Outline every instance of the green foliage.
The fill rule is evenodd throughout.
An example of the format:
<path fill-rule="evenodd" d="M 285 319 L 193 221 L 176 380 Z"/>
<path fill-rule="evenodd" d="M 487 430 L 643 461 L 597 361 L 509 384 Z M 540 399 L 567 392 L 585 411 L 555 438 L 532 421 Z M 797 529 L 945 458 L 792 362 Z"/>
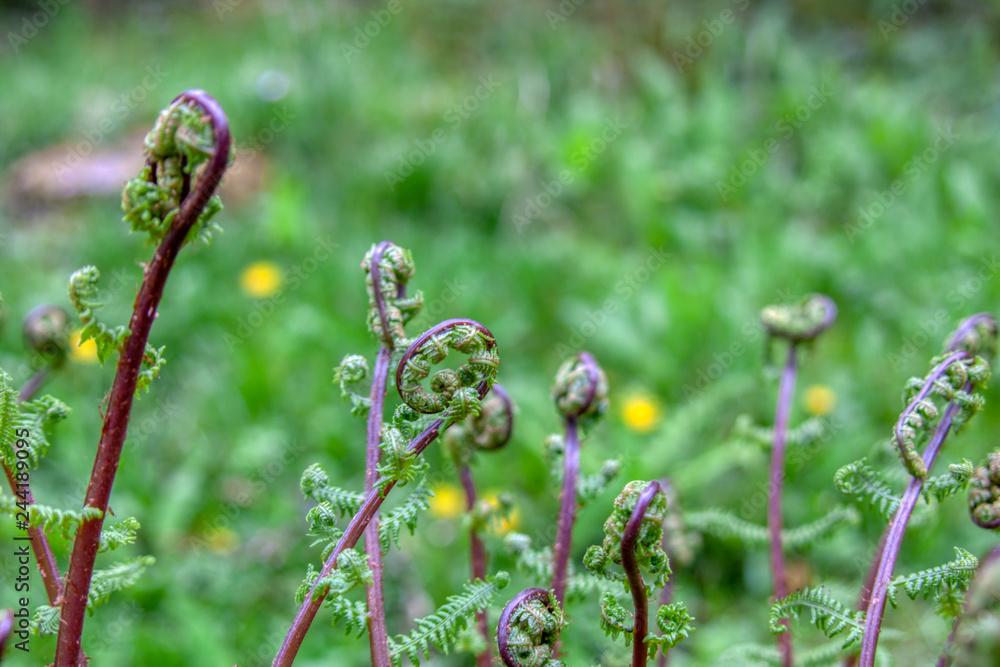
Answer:
<path fill-rule="evenodd" d="M 922 495 L 929 501 L 932 496 L 940 503 L 952 496 L 965 492 L 968 488 L 975 469 L 972 461 L 965 458 L 959 463 L 949 465 L 948 472 L 938 476 L 926 478 L 921 490 Z"/>
<path fill-rule="evenodd" d="M 549 547 L 533 548 L 531 537 L 520 533 L 510 532 L 504 538 L 504 550 L 513 558 L 516 569 L 526 575 L 536 585 L 547 586 L 551 581 L 553 574 L 554 551 Z M 567 601 L 578 601 L 583 599 L 591 592 L 609 590 L 612 586 L 605 580 L 587 572 L 576 572 L 572 559 L 568 564 L 566 595 Z"/>
<path fill-rule="evenodd" d="M 40 605 L 35 611 L 30 622 L 30 630 L 37 635 L 54 635 L 58 633 L 61 609 L 58 607 L 53 607 L 46 605 Z"/>
<path fill-rule="evenodd" d="M 469 623 L 475 613 L 486 608 L 509 582 L 509 576 L 503 571 L 492 577 L 467 583 L 462 593 L 448 597 L 445 603 L 432 615 L 415 621 L 416 628 L 407 635 L 399 635 L 389 638 L 390 659 L 395 667 L 400 665 L 405 656 L 415 665 L 420 665 L 421 653 L 426 658 L 430 658 L 430 649 L 432 645 L 447 654 L 452 646 L 457 642 L 459 634 Z"/>
<path fill-rule="evenodd" d="M 789 429 L 786 433 L 786 444 L 792 446 L 809 447 L 817 443 L 825 441 L 832 436 L 831 424 L 829 420 L 823 417 L 811 417 L 796 427 Z M 732 436 L 735 440 L 753 444 L 759 447 L 764 451 L 769 453 L 773 445 L 774 435 L 773 428 L 760 426 L 754 423 L 751 415 L 743 414 L 737 417 L 732 430 Z"/>
<path fill-rule="evenodd" d="M 30 459 L 36 467 L 40 460 L 45 454 L 49 447 L 48 435 L 50 435 L 54 426 L 68 417 L 71 412 L 70 408 L 61 401 L 51 396 L 46 395 L 37 399 L 20 403 L 17 429 L 26 429 L 31 433 L 25 438 L 30 454 Z"/>
<path fill-rule="evenodd" d="M 867 501 L 868 505 L 874 508 L 885 521 L 889 521 L 898 509 L 901 499 L 881 474 L 868 465 L 866 458 L 846 465 L 837 471 L 834 480 L 836 486 L 844 494 L 858 497 L 861 501 Z"/>
<path fill-rule="evenodd" d="M 381 444 L 382 454 L 381 461 L 377 468 L 378 472 L 381 477 L 376 486 L 381 494 L 385 495 L 386 485 L 391 481 L 395 481 L 398 486 L 403 486 L 423 476 L 428 467 L 427 462 L 415 452 L 408 449 L 409 441 L 402 430 L 395 423 L 391 425 L 384 425 Z"/>
<path fill-rule="evenodd" d="M 948 591 L 967 591 L 980 563 L 971 553 L 955 546 L 956 559 L 944 565 L 922 571 L 909 575 L 895 577 L 888 588 L 888 600 L 893 607 L 897 607 L 896 590 L 901 587 L 912 600 L 919 595 L 926 599 L 932 596 L 938 597 Z"/>
<path fill-rule="evenodd" d="M 151 556 L 143 556 L 126 561 L 117 563 L 107 568 L 95 571 L 92 577 L 90 590 L 88 594 L 87 605 L 87 613 L 92 613 L 107 601 L 114 592 L 121 591 L 133 586 L 148 567 L 152 566 L 157 560 Z"/>
<path fill-rule="evenodd" d="M 0 370 L 0 460 L 9 466 L 16 460 L 15 451 L 15 445 L 16 439 L 15 435 L 18 418 L 17 395 L 15 390 L 10 385 L 10 378 L 5 371 Z"/>
<path fill-rule="evenodd" d="M 325 605 L 332 610 L 332 624 L 343 622 L 347 636 L 353 634 L 359 638 L 367 632 L 367 624 L 369 615 L 364 601 L 351 601 L 337 595 Z"/>
<path fill-rule="evenodd" d="M 422 482 L 413 490 L 403 503 L 392 510 L 382 518 L 379 528 L 379 539 L 383 553 L 387 553 L 394 542 L 399 549 L 399 535 L 404 525 L 412 535 L 416 527 L 419 513 L 429 508 L 430 499 L 434 495 Z"/>
<path fill-rule="evenodd" d="M 305 497 L 319 504 L 326 503 L 342 517 L 352 516 L 358 512 L 364 500 L 363 494 L 349 491 L 329 484 L 329 477 L 318 463 L 310 466 L 303 472 L 300 482 L 300 489 Z"/>
<path fill-rule="evenodd" d="M 722 539 L 735 540 L 749 547 L 762 548 L 769 544 L 769 535 L 766 527 L 757 525 L 738 518 L 730 512 L 720 509 L 703 510 L 684 514 L 685 528 Z M 860 521 L 860 515 L 857 510 L 851 507 L 836 507 L 823 517 L 811 523 L 792 529 L 782 530 L 782 543 L 786 549 L 806 549 L 822 539 L 830 536 L 841 527 L 857 525 Z"/>
<path fill-rule="evenodd" d="M 718 662 L 723 665 L 739 665 L 743 667 L 757 666 L 768 667 L 780 667 L 782 663 L 782 656 L 774 646 L 764 646 L 752 644 L 735 647 L 727 651 Z M 835 643 L 828 643 L 820 646 L 805 650 L 796 650 L 795 655 L 795 667 L 818 667 L 830 665 L 840 662 L 846 649 Z"/>
<path fill-rule="evenodd" d="M 769 617 L 769 628 L 773 634 L 782 634 L 788 630 L 780 621 L 787 618 L 798 618 L 804 609 L 809 611 L 811 622 L 830 639 L 846 632 L 842 647 L 846 648 L 861 640 L 864 628 L 864 613 L 850 610 L 837 600 L 832 597 L 826 589 L 809 587 L 773 602 Z"/>
<path fill-rule="evenodd" d="M 337 566 L 328 576 L 319 579 L 319 572 L 314 569 L 310 563 L 307 567 L 306 576 L 295 592 L 295 602 L 300 605 L 312 591 L 312 599 L 327 596 L 324 602 L 328 606 L 333 604 L 336 598 L 356 588 L 371 583 L 371 573 L 367 565 L 367 557 L 353 549 L 346 549 L 338 555 Z"/>
<path fill-rule="evenodd" d="M 609 459 L 604 462 L 599 472 L 577 479 L 577 508 L 581 509 L 597 498 L 619 474 L 621 469 L 621 462 L 617 459 Z"/>

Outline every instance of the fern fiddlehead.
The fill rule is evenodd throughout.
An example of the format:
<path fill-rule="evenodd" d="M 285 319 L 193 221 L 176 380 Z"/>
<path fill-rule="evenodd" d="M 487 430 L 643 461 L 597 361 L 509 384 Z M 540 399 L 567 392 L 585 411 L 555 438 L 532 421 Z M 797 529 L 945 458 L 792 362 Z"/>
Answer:
<path fill-rule="evenodd" d="M 560 605 L 564 605 L 569 556 L 576 511 L 576 495 L 580 464 L 580 449 L 579 428 L 588 428 L 599 420 L 608 409 L 608 389 L 606 376 L 593 357 L 588 352 L 581 352 L 562 364 L 557 372 L 552 392 L 553 399 L 559 412 L 563 415 L 565 428 L 563 482 L 554 553 L 553 577 L 551 586 Z"/>
<path fill-rule="evenodd" d="M 80 641 L 103 521 L 121 454 L 133 402 L 147 350 L 148 337 L 169 273 L 182 246 L 195 236 L 206 236 L 212 215 L 222 207 L 214 193 L 231 158 L 232 141 L 226 116 L 217 102 L 203 91 L 190 90 L 177 97 L 161 115 L 146 139 L 146 164 L 139 177 L 127 184 L 123 196 L 124 217 L 134 230 L 147 231 L 158 246 L 153 258 L 144 268 L 144 277 L 121 351 L 91 477 L 84 504 L 102 511 L 101 518 L 83 522 L 77 531 L 67 576 L 55 661 L 56 667 L 73 667 L 81 654 Z M 195 181 L 196 169 L 203 168 Z"/>
<path fill-rule="evenodd" d="M 562 662 L 556 659 L 555 650 L 561 630 L 566 624 L 560 605 L 551 592 L 540 588 L 529 588 L 518 593 L 504 608 L 500 616 L 497 628 L 497 643 L 500 659 L 506 667 L 564 667 Z"/>
<path fill-rule="evenodd" d="M 907 383 L 909 401 L 893 431 L 893 438 L 901 458 L 912 476 L 891 523 L 884 533 L 869 577 L 870 587 L 862 591 L 860 607 L 866 611 L 864 633 L 859 660 L 861 667 L 873 667 L 891 580 L 907 525 L 921 493 L 925 478 L 953 425 L 962 426 L 982 406 L 982 398 L 969 392 L 989 382 L 991 357 L 997 348 L 997 326 L 992 316 L 982 313 L 965 319 L 949 339 L 943 356 L 932 360 L 934 366 L 926 378 Z M 948 402 L 942 412 L 929 400 L 934 395 Z M 922 457 L 915 453 L 916 446 L 925 442 L 926 446 Z M 916 458 L 908 452 L 911 447 Z"/>
<path fill-rule="evenodd" d="M 788 344 L 786 361 L 782 370 L 775 413 L 768 491 L 768 529 L 770 537 L 770 558 L 774 596 L 781 598 L 788 594 L 782 538 L 782 491 L 785 474 L 785 454 L 790 410 L 797 372 L 797 353 L 799 344 L 812 341 L 832 325 L 837 317 L 836 304 L 826 295 L 814 294 L 793 305 L 771 305 L 761 311 L 760 320 L 770 339 L 783 338 Z M 779 635 L 778 640 L 783 667 L 791 667 L 793 663 L 791 634 L 786 632 Z"/>
<path fill-rule="evenodd" d="M 499 357 L 495 338 L 488 328 L 473 320 L 453 319 L 442 322 L 423 333 L 403 352 L 396 375 L 397 390 L 406 405 L 403 411 L 419 412 L 417 405 L 429 414 L 443 413 L 406 445 L 400 455 L 403 464 L 416 461 L 425 449 L 450 425 L 479 412 L 481 402 L 493 386 L 499 366 Z M 398 480 L 383 477 L 367 496 L 344 530 L 325 563 L 319 575 L 321 581 L 337 568 L 337 558 L 341 552 L 354 547 Z M 274 667 L 290 667 L 312 622 L 322 605 L 325 596 L 314 588 L 313 594 L 303 601 L 273 662 Z M 468 354 L 469 360 L 448 379 L 448 387 L 438 387 L 433 397 L 420 385 L 420 381 L 429 376 L 431 367 L 447 358 L 449 349 Z"/>
<path fill-rule="evenodd" d="M 975 470 L 969 484 L 968 504 L 971 518 L 976 525 L 985 529 L 994 530 L 1000 527 L 1000 452 L 993 452 L 987 456 L 986 460 Z"/>
<path fill-rule="evenodd" d="M 422 296 L 418 293 L 414 298 L 406 299 L 406 286 L 415 271 L 415 265 L 410 252 L 389 241 L 383 241 L 369 249 L 361 265 L 366 274 L 366 287 L 369 298 L 369 310 L 367 320 L 369 330 L 380 343 L 372 379 L 371 393 L 367 402 L 368 416 L 366 435 L 366 468 L 364 494 L 370 494 L 377 484 L 382 452 L 380 447 L 386 386 L 393 352 L 396 346 L 405 342 L 404 324 L 419 312 L 422 305 Z M 390 664 L 389 641 L 384 609 L 382 554 L 379 520 L 377 513 L 365 529 L 364 542 L 372 577 L 365 587 L 368 613 L 367 622 L 373 667 L 386 667 Z M 353 364 L 341 364 L 341 373 L 355 371 L 348 379 L 352 380 L 362 374 L 357 359 L 352 358 Z M 359 407 L 355 400 L 354 411 Z"/>
<path fill-rule="evenodd" d="M 646 665 L 650 646 L 666 655 L 666 651 L 688 636 L 693 620 L 682 603 L 666 603 L 659 607 L 655 620 L 663 635 L 649 633 L 649 597 L 655 588 L 665 588 L 671 573 L 667 556 L 663 548 L 663 522 L 667 514 L 668 500 L 658 481 L 634 481 L 627 484 L 615 501 L 612 513 L 604 524 L 605 537 L 602 544 L 589 547 L 584 558 L 585 567 L 597 576 L 622 582 L 633 600 L 632 624 L 627 621 L 629 614 L 610 591 L 602 595 L 602 627 L 609 636 L 625 635 L 626 644 L 633 647 L 632 667 Z M 643 579 L 643 569 L 654 577 L 650 585 Z M 622 565 L 623 575 L 611 570 L 612 563 Z"/>
<path fill-rule="evenodd" d="M 486 580 L 486 559 L 485 546 L 480 535 L 491 508 L 477 508 L 477 493 L 470 465 L 470 461 L 475 450 L 494 451 L 503 447 L 510 440 L 514 419 L 513 403 L 505 389 L 497 382 L 490 395 L 483 401 L 479 415 L 470 415 L 461 423 L 454 426 L 446 432 L 445 444 L 460 473 L 461 482 L 465 496 L 466 510 L 470 515 L 470 556 L 473 580 Z M 485 649 L 477 654 L 476 658 L 478 667 L 491 667 L 492 656 L 488 617 L 485 609 L 476 613 L 477 624 L 485 643 Z"/>
<path fill-rule="evenodd" d="M 70 328 L 68 315 L 63 309 L 53 305 L 44 304 L 34 308 L 25 316 L 22 327 L 22 333 L 25 346 L 29 351 L 35 371 L 19 392 L 19 400 L 24 401 L 30 400 L 43 384 L 51 371 L 59 369 L 64 365 L 69 349 L 69 340 Z"/>

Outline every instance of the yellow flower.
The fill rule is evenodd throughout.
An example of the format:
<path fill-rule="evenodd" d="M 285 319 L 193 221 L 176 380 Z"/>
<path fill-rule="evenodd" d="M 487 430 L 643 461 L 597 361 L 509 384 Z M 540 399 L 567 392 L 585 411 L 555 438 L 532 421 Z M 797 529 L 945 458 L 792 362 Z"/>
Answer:
<path fill-rule="evenodd" d="M 808 387 L 805 393 L 804 401 L 807 412 L 816 416 L 822 416 L 830 414 L 836 406 L 836 396 L 833 390 L 824 385 L 813 385 Z"/>
<path fill-rule="evenodd" d="M 501 536 L 518 529 L 521 525 L 520 520 L 520 513 L 518 507 L 513 507 L 508 511 L 506 516 L 502 516 L 498 514 L 492 515 L 488 528 L 490 533 Z M 488 504 L 493 511 L 497 511 L 501 509 L 501 504 L 499 500 L 499 492 L 495 490 L 490 490 L 483 494 L 481 500 Z"/>
<path fill-rule="evenodd" d="M 430 500 L 430 512 L 435 518 L 442 519 L 453 519 L 463 514 L 465 510 L 464 500 L 464 496 L 461 490 L 456 486 L 449 484 L 442 484 L 432 488 L 434 495 Z"/>
<path fill-rule="evenodd" d="M 276 264 L 266 261 L 258 261 L 244 269 L 240 277 L 240 283 L 243 291 L 253 298 L 266 298 L 276 294 L 281 284 L 281 272 Z"/>
<path fill-rule="evenodd" d="M 82 343 L 80 342 L 81 336 L 81 330 L 77 330 L 71 333 L 69 355 L 73 361 L 81 363 L 93 363 L 98 360 L 97 347 L 96 343 L 92 338 Z"/>
<path fill-rule="evenodd" d="M 227 528 L 219 528 L 209 534 L 205 535 L 205 542 L 209 549 L 215 553 L 220 554 L 226 554 L 232 552 L 238 545 L 239 539 L 237 534 L 233 531 Z"/>
<path fill-rule="evenodd" d="M 647 433 L 653 430 L 659 425 L 662 416 L 660 407 L 654 398 L 644 394 L 635 394 L 625 399 L 622 409 L 622 418 L 627 428 L 640 433 Z"/>

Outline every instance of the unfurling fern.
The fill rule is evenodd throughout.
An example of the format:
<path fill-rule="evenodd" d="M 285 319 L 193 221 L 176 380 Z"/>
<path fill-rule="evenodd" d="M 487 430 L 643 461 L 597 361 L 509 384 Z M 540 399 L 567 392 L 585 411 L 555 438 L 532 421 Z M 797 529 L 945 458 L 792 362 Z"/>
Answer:
<path fill-rule="evenodd" d="M 720 539 L 736 540 L 749 547 L 766 547 L 769 543 L 769 536 L 767 528 L 743 520 L 724 510 L 717 508 L 684 514 L 685 527 L 690 530 L 711 535 Z M 852 507 L 836 507 L 823 517 L 811 523 L 792 529 L 782 530 L 782 543 L 785 548 L 794 550 L 807 548 L 844 526 L 857 525 L 860 521 L 860 514 Z"/>
<path fill-rule="evenodd" d="M 846 648 L 860 641 L 863 633 L 864 612 L 850 610 L 829 594 L 828 590 L 822 588 L 805 588 L 774 602 L 771 608 L 769 618 L 769 629 L 774 634 L 784 634 L 788 628 L 781 621 L 790 618 L 798 618 L 803 611 L 809 611 L 812 623 L 830 638 L 834 638 L 841 634 L 846 633 L 841 647 Z"/>
<path fill-rule="evenodd" d="M 509 582 L 509 574 L 500 571 L 493 577 L 488 577 L 485 581 L 477 580 L 466 584 L 462 593 L 450 596 L 446 601 L 433 615 L 415 621 L 417 628 L 407 635 L 399 635 L 389 638 L 389 653 L 393 666 L 399 667 L 405 656 L 415 665 L 419 665 L 421 660 L 429 658 L 431 645 L 435 647 L 446 654 L 457 641 L 459 633 L 468 626 L 475 613 L 486 608 Z"/>
<path fill-rule="evenodd" d="M 896 590 L 901 587 L 912 600 L 919 595 L 926 599 L 933 595 L 938 598 L 944 593 L 954 591 L 962 592 L 967 591 L 979 565 L 978 559 L 966 550 L 955 547 L 956 559 L 944 565 L 925 570 L 912 574 L 894 578 L 888 589 L 888 599 L 893 607 L 897 607 Z"/>
<path fill-rule="evenodd" d="M 835 484 L 842 493 L 856 497 L 860 501 L 866 501 L 869 507 L 873 507 L 886 522 L 890 521 L 900 506 L 901 496 L 895 492 L 883 475 L 869 466 L 865 457 L 839 469 L 834 478 Z M 922 486 L 921 494 L 929 503 L 932 497 L 940 502 L 967 489 L 975 467 L 970 460 L 964 459 L 959 463 L 950 465 L 948 472 L 941 475 L 927 478 Z"/>
<path fill-rule="evenodd" d="M 564 667 L 563 663 L 555 658 L 555 647 L 559 640 L 560 631 L 567 625 L 562 610 L 554 595 L 550 591 L 539 588 L 530 588 L 522 591 L 509 601 L 501 613 L 497 627 L 497 644 L 501 660 L 506 667 Z"/>
<path fill-rule="evenodd" d="M 300 489 L 304 496 L 318 504 L 327 503 L 343 517 L 353 515 L 359 510 L 364 499 L 362 494 L 345 490 L 335 486 L 330 485 L 328 476 L 319 464 L 313 464 L 304 471 L 300 481 Z"/>
<path fill-rule="evenodd" d="M 367 624 L 369 616 L 366 605 L 363 601 L 351 601 L 341 597 L 333 597 L 327 605 L 333 612 L 332 619 L 333 624 L 343 622 L 347 636 L 353 634 L 359 638 L 364 635 L 367 630 Z"/>
<path fill-rule="evenodd" d="M 339 385 L 341 391 L 342 401 L 351 401 L 351 414 L 355 416 L 367 417 L 371 404 L 370 397 L 361 392 L 355 391 L 353 387 L 364 381 L 369 375 L 368 361 L 362 355 L 347 355 L 334 370 L 334 383 Z"/>
<path fill-rule="evenodd" d="M 137 536 L 137 532 L 141 527 L 139 521 L 133 517 L 127 517 L 114 526 L 107 525 L 103 526 L 98 550 L 99 552 L 112 551 L 122 546 L 134 543 Z"/>
<path fill-rule="evenodd" d="M 122 349 L 130 334 L 128 329 L 124 324 L 111 328 L 99 321 L 94 311 L 105 305 L 98 301 L 98 282 L 101 274 L 95 266 L 86 266 L 73 273 L 69 283 L 69 296 L 83 326 L 80 336 L 81 343 L 91 339 L 95 341 L 99 360 L 103 364 L 115 353 Z M 148 388 L 150 384 L 158 375 L 166 361 L 163 355 L 164 347 L 157 348 L 147 343 L 143 356 L 136 386 L 136 392 Z"/>
<path fill-rule="evenodd" d="M 415 530 L 419 513 L 430 507 L 430 499 L 434 494 L 429 488 L 420 482 L 402 504 L 392 510 L 382 518 L 379 527 L 379 539 L 383 553 L 387 553 L 394 542 L 399 549 L 399 535 L 404 526 L 412 536 Z"/>

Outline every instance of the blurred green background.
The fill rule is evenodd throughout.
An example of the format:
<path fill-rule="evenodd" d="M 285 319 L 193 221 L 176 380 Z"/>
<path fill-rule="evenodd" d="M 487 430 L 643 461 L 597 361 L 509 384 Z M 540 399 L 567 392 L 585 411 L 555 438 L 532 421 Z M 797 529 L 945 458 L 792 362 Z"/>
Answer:
<path fill-rule="evenodd" d="M 598 540 L 612 499 L 627 479 L 672 477 L 685 509 L 752 506 L 766 487 L 767 455 L 730 439 L 733 421 L 744 412 L 769 425 L 777 387 L 755 319 L 762 306 L 821 290 L 839 303 L 839 321 L 803 359 L 793 421 L 808 417 L 807 389 L 832 390 L 834 436 L 819 454 L 789 472 L 785 516 L 790 527 L 816 518 L 842 500 L 831 481 L 836 468 L 864 455 L 899 469 L 884 448 L 906 378 L 922 374 L 957 319 L 982 310 L 997 312 L 998 122 L 997 3 L 635 2 L 346 2 L 239 0 L 163 3 L 41 1 L 0 4 L 0 291 L 3 295 L 0 365 L 23 380 L 20 318 L 38 302 L 68 305 L 66 282 L 72 270 L 91 263 L 103 270 L 104 321 L 126 322 L 149 248 L 120 222 L 119 189 L 140 158 L 137 140 L 174 95 L 196 86 L 215 96 L 229 115 L 241 163 L 225 184 L 224 232 L 211 247 L 184 250 L 170 280 L 150 342 L 168 347 L 163 375 L 137 404 L 111 504 L 117 516 L 136 516 L 143 525 L 138 543 L 113 556 L 153 554 L 159 561 L 131 592 L 117 597 L 86 624 L 83 647 L 102 665 L 270 665 L 296 607 L 291 596 L 318 551 L 309 547 L 297 478 L 314 461 L 349 488 L 363 485 L 363 426 L 341 402 L 330 371 L 346 353 L 375 354 L 363 321 L 367 302 L 359 263 L 371 243 L 388 238 L 413 251 L 428 310 L 411 332 L 445 317 L 472 317 L 486 324 L 499 339 L 503 381 L 520 408 L 513 443 L 477 463 L 479 487 L 514 494 L 518 529 L 550 545 L 558 492 L 548 480 L 541 443 L 560 426 L 547 394 L 561 357 L 582 347 L 594 353 L 609 374 L 613 411 L 583 446 L 587 473 L 613 455 L 625 460 L 623 478 L 578 517 L 573 559 Z M 766 555 L 708 538 L 692 563 L 676 569 L 677 596 L 697 619 L 695 634 L 672 653 L 672 665 L 716 665 L 729 647 L 749 640 L 770 644 L 766 623 L 770 585 Z M 467 579 L 465 531 L 441 503 L 386 561 L 390 632 L 404 632 Z M 100 429 L 100 403 L 114 372 L 80 356 L 45 389 L 74 407 L 32 483 L 41 502 L 78 507 Z M 802 583 L 828 582 L 843 601 L 852 603 L 882 525 L 872 517 L 791 561 Z M 994 538 L 970 524 L 960 498 L 926 511 L 908 536 L 898 572 L 920 569 L 951 560 L 954 544 L 982 554 Z M 905 602 L 887 614 L 885 647 L 903 664 L 931 664 L 950 629 L 927 602 Z M 628 660 L 598 629 L 598 600 L 571 607 L 568 664 L 622 664 Z M 320 615 L 296 664 L 368 664 L 367 641 L 347 638 Z M 989 389 L 987 410 L 947 447 L 945 460 L 980 459 L 995 443 L 997 390 Z M 36 638 L 10 665 L 46 665 L 55 641 Z M 0 602 L 11 605 L 13 557 L 0 550 Z M 445 495 L 458 479 L 432 450 L 432 472 Z M 491 537 L 491 570 L 511 567 L 496 535 Z M 462 654 L 432 658 L 431 665 L 472 664 Z M 817 644 L 817 632 L 800 624 L 796 643 Z M 13 523 L 2 521 L 2 544 L 12 544 Z M 517 575 L 500 602 L 528 583 Z M 70 545 L 54 540 L 63 569 Z"/>

